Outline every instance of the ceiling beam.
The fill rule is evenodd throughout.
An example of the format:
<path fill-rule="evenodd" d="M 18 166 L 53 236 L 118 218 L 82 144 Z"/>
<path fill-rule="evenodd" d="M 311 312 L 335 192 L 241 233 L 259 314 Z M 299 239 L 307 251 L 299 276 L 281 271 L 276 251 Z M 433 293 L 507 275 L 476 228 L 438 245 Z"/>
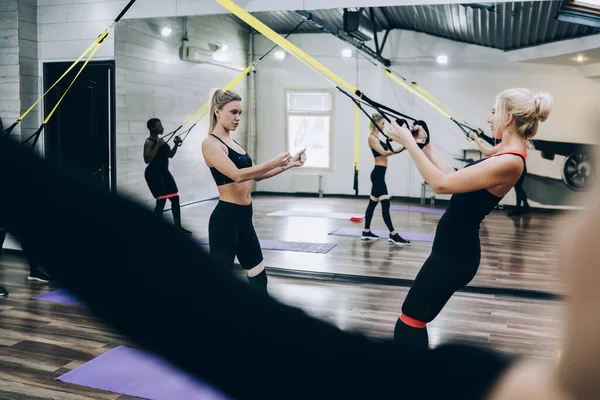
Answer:
<path fill-rule="evenodd" d="M 391 61 L 385 58 L 359 40 L 338 29 L 327 22 L 322 20 L 311 13 L 311 12 L 303 10 L 296 10 L 295 13 L 306 20 L 314 26 L 317 27 L 323 31 L 331 34 L 355 47 L 359 51 L 365 54 L 370 58 L 378 61 L 387 67 L 391 66 Z"/>

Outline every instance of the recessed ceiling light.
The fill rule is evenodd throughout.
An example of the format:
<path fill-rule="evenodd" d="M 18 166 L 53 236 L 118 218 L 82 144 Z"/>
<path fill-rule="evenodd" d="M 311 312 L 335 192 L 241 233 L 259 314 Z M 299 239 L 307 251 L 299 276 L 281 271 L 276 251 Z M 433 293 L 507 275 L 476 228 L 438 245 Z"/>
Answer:
<path fill-rule="evenodd" d="M 578 55 L 576 59 L 577 62 L 583 62 L 584 60 L 584 59 L 583 55 Z"/>
<path fill-rule="evenodd" d="M 350 49 L 343 49 L 342 51 L 342 55 L 344 58 L 348 58 L 352 57 L 352 50 Z"/>
<path fill-rule="evenodd" d="M 448 62 L 448 57 L 444 55 L 441 55 L 437 57 L 437 62 L 440 64 L 447 64 Z"/>
<path fill-rule="evenodd" d="M 286 55 L 284 51 L 278 51 L 276 52 L 275 53 L 275 58 L 278 60 L 284 60 Z"/>
<path fill-rule="evenodd" d="M 161 30 L 161 35 L 165 37 L 167 37 L 172 33 L 172 29 L 168 27 L 163 27 Z"/>

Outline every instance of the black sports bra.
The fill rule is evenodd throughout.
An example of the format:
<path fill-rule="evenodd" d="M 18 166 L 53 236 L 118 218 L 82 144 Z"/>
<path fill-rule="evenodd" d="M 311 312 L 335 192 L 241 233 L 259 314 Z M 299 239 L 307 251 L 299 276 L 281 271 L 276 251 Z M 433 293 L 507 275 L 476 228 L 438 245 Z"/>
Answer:
<path fill-rule="evenodd" d="M 216 136 L 212 134 L 209 136 L 213 136 L 226 146 L 228 150 L 228 157 L 234 164 L 238 169 L 240 169 L 252 167 L 252 159 L 247 153 L 241 154 L 232 149 L 222 140 Z M 221 186 L 227 184 L 235 182 L 234 180 L 223 174 L 214 167 L 210 167 L 210 170 L 213 177 L 217 186 Z M 234 142 L 243 148 L 241 145 L 234 140 Z"/>
<path fill-rule="evenodd" d="M 372 153 L 375 158 L 383 156 L 382 154 L 378 153 L 375 149 L 371 148 Z M 388 150 L 388 148 L 387 143 L 384 142 L 380 140 L 380 143 L 384 150 Z"/>
<path fill-rule="evenodd" d="M 169 156 L 171 149 L 169 145 L 165 143 L 158 151 L 155 156 L 150 162 L 146 168 L 159 169 L 168 169 L 169 163 Z M 154 143 L 150 150 L 153 150 L 157 144 L 157 140 L 150 137 L 146 139 Z"/>
<path fill-rule="evenodd" d="M 471 192 L 459 193 L 452 195 L 446 213 L 449 216 L 458 215 L 463 223 L 469 221 L 473 221 L 475 226 L 480 224 L 483 220 L 503 198 L 493 194 L 486 189 L 481 189 Z M 523 159 L 524 165 L 526 164 L 527 153 L 518 151 L 505 151 L 470 163 L 465 168 L 475 165 L 490 158 L 508 154 L 515 155 Z"/>

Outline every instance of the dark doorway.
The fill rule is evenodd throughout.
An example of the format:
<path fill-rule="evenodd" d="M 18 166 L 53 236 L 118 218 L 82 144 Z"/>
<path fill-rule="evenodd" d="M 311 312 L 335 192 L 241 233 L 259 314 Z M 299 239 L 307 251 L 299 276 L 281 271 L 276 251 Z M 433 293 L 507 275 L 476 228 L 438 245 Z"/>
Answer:
<path fill-rule="evenodd" d="M 115 100 L 115 66 L 114 61 L 89 62 L 60 104 L 45 128 L 45 157 L 65 165 L 104 188 L 116 191 Z M 64 94 L 79 70 L 81 63 L 59 82 L 45 98 L 44 107 L 44 119 L 50 113 L 60 98 Z M 44 91 L 48 90 L 72 64 L 67 62 L 44 63 Z"/>

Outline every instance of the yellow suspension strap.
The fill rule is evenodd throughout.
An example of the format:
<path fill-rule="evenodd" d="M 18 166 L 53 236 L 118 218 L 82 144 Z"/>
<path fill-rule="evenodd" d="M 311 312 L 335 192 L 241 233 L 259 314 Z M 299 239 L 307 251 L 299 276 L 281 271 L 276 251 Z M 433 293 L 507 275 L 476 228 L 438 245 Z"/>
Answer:
<path fill-rule="evenodd" d="M 468 140 L 472 140 L 469 136 L 469 132 L 473 131 L 481 133 L 481 129 L 476 129 L 467 124 L 464 120 L 461 122 L 452 116 L 453 112 L 440 101 L 419 86 L 416 82 L 406 83 L 408 81 L 404 78 L 396 74 L 387 68 L 383 71 L 388 77 L 405 89 L 410 93 L 415 95 L 420 98 L 444 116 L 456 124 L 464 133 Z"/>
<path fill-rule="evenodd" d="M 358 178 L 359 168 L 359 147 L 360 125 L 360 110 L 358 106 L 356 106 L 355 117 L 355 152 L 354 175 L 354 184 L 353 188 L 356 196 L 358 196 L 359 190 L 359 182 Z"/>
<path fill-rule="evenodd" d="M 176 134 L 182 127 L 186 125 L 201 113 L 200 117 L 195 121 L 189 129 L 182 134 L 182 136 L 185 135 L 181 140 L 181 144 L 185 140 L 193 128 L 209 113 L 210 109 L 210 100 L 205 103 L 187 120 L 179 127 L 174 131 L 165 136 L 170 136 Z M 241 72 L 231 81 L 222 89 L 225 90 L 230 90 L 237 86 L 242 79 L 254 70 L 255 66 L 253 63 Z M 171 138 L 166 141 L 168 142 Z"/>
<path fill-rule="evenodd" d="M 182 127 L 186 125 L 199 114 L 202 113 L 200 116 L 189 129 L 181 135 L 185 135 L 181 141 L 182 144 L 194 127 L 201 122 L 206 115 L 210 112 L 210 99 L 207 103 L 203 104 L 201 108 L 178 128 L 164 137 L 176 134 Z M 231 90 L 241 81 L 243 77 L 248 75 L 251 71 L 255 70 L 257 65 L 278 46 L 274 45 L 271 49 L 264 54 L 255 62 L 250 65 L 236 77 L 227 85 L 222 90 Z M 297 30 L 305 21 L 303 20 L 291 31 L 284 37 L 287 38 Z M 169 138 L 167 142 L 171 139 Z"/>
<path fill-rule="evenodd" d="M 73 85 L 83 70 L 96 53 L 110 32 L 136 1 L 137 0 L 130 0 L 128 4 L 122 10 L 117 17 L 106 30 L 103 31 L 95 40 L 62 75 L 42 96 L 37 99 L 35 103 L 10 126 L 2 133 L 2 136 L 8 136 L 40 102 L 48 93 L 82 61 L 84 57 L 88 56 L 86 60 L 79 70 L 77 74 L 52 110 L 35 133 L 25 140 L 23 143 L 27 143 L 29 140 L 34 139 L 32 143 L 32 148 L 34 148 L 42 131 L 54 113 L 58 108 L 60 104 L 69 90 Z"/>
<path fill-rule="evenodd" d="M 391 140 L 382 129 L 380 129 L 370 115 L 361 107 L 361 103 L 373 108 L 378 112 L 389 122 L 391 121 L 388 115 L 391 114 L 416 121 L 416 119 L 407 116 L 373 101 L 355 87 L 351 85 L 312 57 L 286 39 L 282 37 L 260 21 L 230 0 L 217 0 L 215 1 L 235 15 L 240 19 L 272 41 L 319 74 L 327 79 L 341 92 L 348 96 L 371 121 L 375 125 L 391 146 Z M 405 120 L 395 119 L 399 123 L 404 123 L 408 125 Z M 355 95 L 358 99 L 352 96 L 351 93 Z"/>

